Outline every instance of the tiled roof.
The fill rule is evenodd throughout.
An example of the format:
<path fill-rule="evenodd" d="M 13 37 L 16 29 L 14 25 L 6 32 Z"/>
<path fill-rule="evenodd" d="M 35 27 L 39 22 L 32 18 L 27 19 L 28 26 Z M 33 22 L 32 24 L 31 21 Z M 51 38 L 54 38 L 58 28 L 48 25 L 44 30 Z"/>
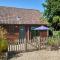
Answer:
<path fill-rule="evenodd" d="M 0 24 L 47 24 L 47 22 L 41 19 L 39 18 L 41 18 L 41 14 L 38 10 L 30 9 L 17 8 L 13 7 L 4 7 L 0 6 Z"/>

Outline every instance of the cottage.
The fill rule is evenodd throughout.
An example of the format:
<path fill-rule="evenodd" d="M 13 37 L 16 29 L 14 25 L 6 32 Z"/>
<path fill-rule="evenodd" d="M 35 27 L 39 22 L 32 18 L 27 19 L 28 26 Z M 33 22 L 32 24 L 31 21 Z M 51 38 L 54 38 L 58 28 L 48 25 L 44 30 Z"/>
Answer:
<path fill-rule="evenodd" d="M 6 7 L 0 6 L 0 26 L 4 27 L 7 31 L 8 33 L 7 37 L 8 37 L 9 40 L 17 40 L 26 38 L 26 40 L 29 40 L 31 37 L 31 27 L 39 26 L 43 25 L 47 25 L 48 23 L 45 21 L 41 19 L 42 14 L 37 10 L 31 9 L 18 8 L 12 7 Z"/>

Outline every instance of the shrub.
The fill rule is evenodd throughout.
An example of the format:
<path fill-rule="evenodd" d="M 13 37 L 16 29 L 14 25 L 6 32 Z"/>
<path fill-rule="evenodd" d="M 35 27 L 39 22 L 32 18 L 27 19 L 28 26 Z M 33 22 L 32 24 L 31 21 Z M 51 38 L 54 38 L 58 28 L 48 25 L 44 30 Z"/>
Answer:
<path fill-rule="evenodd" d="M 6 52 L 8 49 L 8 44 L 7 40 L 3 39 L 0 38 L 0 53 Z"/>
<path fill-rule="evenodd" d="M 8 45 L 7 36 L 7 32 L 4 28 L 0 26 L 0 54 L 7 51 L 8 49 Z"/>
<path fill-rule="evenodd" d="M 47 41 L 47 45 L 51 46 L 51 47 L 55 46 L 53 47 L 58 47 L 59 45 L 59 40 L 58 40 L 55 38 L 51 38 Z"/>

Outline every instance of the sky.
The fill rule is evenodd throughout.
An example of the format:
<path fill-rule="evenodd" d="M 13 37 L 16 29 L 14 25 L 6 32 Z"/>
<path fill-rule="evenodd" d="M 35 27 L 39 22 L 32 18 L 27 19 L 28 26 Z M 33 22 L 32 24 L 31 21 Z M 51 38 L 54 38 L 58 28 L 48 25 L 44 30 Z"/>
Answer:
<path fill-rule="evenodd" d="M 22 8 L 31 9 L 35 9 L 41 11 L 39 12 L 44 12 L 44 7 L 42 5 L 43 2 L 44 4 L 45 0 L 0 0 L 0 6 L 4 6 L 13 7 Z"/>

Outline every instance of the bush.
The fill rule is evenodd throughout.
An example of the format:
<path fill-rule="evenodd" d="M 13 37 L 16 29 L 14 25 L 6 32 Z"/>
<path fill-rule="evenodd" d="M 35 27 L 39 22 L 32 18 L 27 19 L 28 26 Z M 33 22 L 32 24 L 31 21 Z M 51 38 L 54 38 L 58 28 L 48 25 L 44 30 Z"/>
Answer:
<path fill-rule="evenodd" d="M 0 53 L 7 52 L 8 48 L 8 44 L 7 40 L 3 39 L 0 38 Z"/>
<path fill-rule="evenodd" d="M 5 28 L 4 30 L 4 28 L 0 26 L 0 56 L 2 52 L 3 53 L 7 51 L 8 49 L 8 45 L 7 36 L 7 32 Z"/>
<path fill-rule="evenodd" d="M 47 42 L 48 45 L 55 46 L 59 45 L 59 40 L 52 38 L 54 39 L 50 38 Z"/>
<path fill-rule="evenodd" d="M 48 42 L 47 40 L 47 45 L 52 47 L 57 48 L 59 47 L 59 40 L 58 40 L 55 38 L 49 38 Z"/>
<path fill-rule="evenodd" d="M 2 58 L 5 60 L 4 58 L 6 51 L 7 53 L 8 48 L 8 44 L 7 37 L 7 32 L 5 28 L 4 30 L 4 28 L 0 26 L 0 59 L 2 60 Z"/>

